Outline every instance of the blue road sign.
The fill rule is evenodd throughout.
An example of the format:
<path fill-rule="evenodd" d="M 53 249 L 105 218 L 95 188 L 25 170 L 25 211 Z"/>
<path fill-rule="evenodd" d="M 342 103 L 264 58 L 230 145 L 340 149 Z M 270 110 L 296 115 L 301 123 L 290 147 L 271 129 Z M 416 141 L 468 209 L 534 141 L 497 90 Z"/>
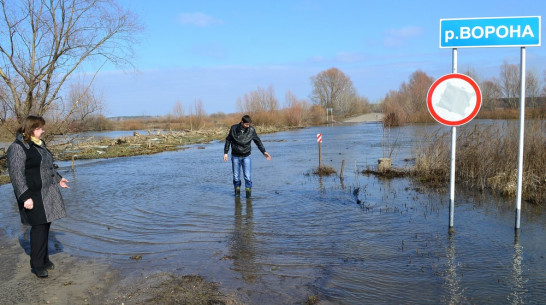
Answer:
<path fill-rule="evenodd" d="M 483 18 L 451 19 L 440 19 L 440 48 L 457 48 L 480 47 L 510 47 L 541 46 L 541 16 L 529 16 L 527 17 L 505 17 Z"/>

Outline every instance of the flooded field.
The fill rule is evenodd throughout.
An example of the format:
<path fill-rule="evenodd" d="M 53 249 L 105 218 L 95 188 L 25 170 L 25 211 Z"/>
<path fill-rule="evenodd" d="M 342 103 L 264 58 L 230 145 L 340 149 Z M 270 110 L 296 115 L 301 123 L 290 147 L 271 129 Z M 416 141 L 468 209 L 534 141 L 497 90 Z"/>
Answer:
<path fill-rule="evenodd" d="M 303 304 L 312 295 L 323 304 L 546 304 L 546 214 L 523 203 L 521 229 L 516 236 L 514 229 L 515 200 L 503 200 L 490 195 L 469 193 L 460 185 L 456 193 L 454 233 L 448 233 L 449 193 L 427 189 L 405 178 L 386 180 L 360 174 L 366 167 L 374 168 L 383 154 L 381 125 L 376 124 L 359 124 L 348 126 L 310 128 L 260 136 L 273 160 L 266 161 L 253 146 L 253 199 L 234 198 L 231 177 L 231 164 L 223 162 L 223 142 L 191 146 L 184 150 L 153 155 L 77 162 L 73 173 L 68 162 L 59 162 L 61 174 L 71 181 L 71 188 L 63 191 L 69 216 L 52 224 L 51 248 L 79 256 L 101 259 L 124 271 L 128 277 L 160 271 L 172 271 L 179 274 L 200 274 L 208 280 L 220 282 L 223 290 L 235 291 L 253 304 Z M 0 188 L 1 229 L 11 238 L 24 240 L 27 231 L 20 224 L 11 186 L 3 184 Z M 404 167 L 424 127 L 406 127 L 391 131 L 398 147 L 393 151 L 393 167 Z M 322 163 L 336 169 L 339 174 L 327 177 L 317 177 L 310 172 L 318 166 L 317 132 L 323 134 Z M 345 164 L 343 178 L 339 177 L 343 160 Z"/>

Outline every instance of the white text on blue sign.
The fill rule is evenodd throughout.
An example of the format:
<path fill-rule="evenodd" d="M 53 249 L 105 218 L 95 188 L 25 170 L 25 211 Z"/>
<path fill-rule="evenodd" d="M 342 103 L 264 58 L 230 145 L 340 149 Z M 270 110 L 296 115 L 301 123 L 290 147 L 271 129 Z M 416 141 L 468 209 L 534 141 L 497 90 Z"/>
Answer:
<path fill-rule="evenodd" d="M 487 18 L 453 19 L 440 19 L 440 48 L 489 47 L 507 47 L 530 46 L 540 46 L 541 40 L 540 26 L 541 20 L 541 16 L 534 16 L 530 17 L 509 17 Z"/>

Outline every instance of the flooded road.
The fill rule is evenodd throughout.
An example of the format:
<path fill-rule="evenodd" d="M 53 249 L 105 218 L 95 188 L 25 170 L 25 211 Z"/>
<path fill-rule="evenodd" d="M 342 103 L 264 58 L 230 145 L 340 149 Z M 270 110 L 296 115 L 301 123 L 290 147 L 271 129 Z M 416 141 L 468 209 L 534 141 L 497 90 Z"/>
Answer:
<path fill-rule="evenodd" d="M 260 136 L 273 160 L 267 162 L 253 145 L 253 199 L 234 198 L 231 177 L 231 164 L 223 162 L 223 142 L 190 146 L 184 150 L 146 156 L 77 162 L 73 173 L 68 162 L 59 162 L 61 174 L 71 181 L 71 188 L 63 191 L 69 216 L 52 224 L 52 239 L 56 250 L 107 261 L 130 276 L 168 270 L 180 274 L 200 274 L 208 280 L 220 282 L 223 289 L 240 293 L 253 304 L 302 304 L 311 296 L 317 296 L 322 304 L 546 304 L 546 215 L 525 204 L 522 208 L 521 229 L 517 237 L 514 232 L 515 200 L 506 201 L 486 194 L 470 194 L 461 185 L 457 188 L 453 235 L 448 233 L 449 194 L 429 190 L 404 178 L 386 180 L 358 174 L 367 167 L 375 168 L 378 158 L 382 157 L 381 126 L 377 124 L 359 124 L 351 126 L 317 127 Z M 11 238 L 22 238 L 25 232 L 19 221 L 10 184 L 0 187 L 1 228 Z M 422 126 L 392 130 L 399 146 L 393 152 L 393 166 L 405 167 L 412 147 L 419 140 Z M 319 178 L 311 173 L 318 165 L 317 133 L 323 133 L 322 163 L 337 169 L 338 175 Z M 343 180 L 338 177 L 344 159 L 345 163 Z"/>

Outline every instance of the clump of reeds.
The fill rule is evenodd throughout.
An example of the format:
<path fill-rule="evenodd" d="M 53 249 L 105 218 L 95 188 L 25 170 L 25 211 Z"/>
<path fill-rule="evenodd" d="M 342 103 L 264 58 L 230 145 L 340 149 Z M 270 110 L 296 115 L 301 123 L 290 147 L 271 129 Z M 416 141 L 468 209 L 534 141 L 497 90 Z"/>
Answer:
<path fill-rule="evenodd" d="M 321 166 L 316 168 L 313 172 L 314 175 L 323 176 L 329 176 L 333 175 L 337 173 L 335 169 L 329 166 L 321 165 Z"/>
<path fill-rule="evenodd" d="M 516 195 L 517 187 L 517 171 L 519 128 L 518 124 L 506 124 L 500 125 L 476 125 L 457 129 L 456 160 L 456 175 L 457 183 L 461 182 L 470 187 L 479 190 L 490 189 L 503 195 L 511 197 Z M 533 120 L 525 125 L 524 150 L 524 160 L 522 194 L 523 199 L 536 204 L 544 205 L 546 198 L 546 124 L 543 120 Z M 451 143 L 451 132 L 435 133 L 423 137 L 424 141 L 415 151 L 415 176 L 424 181 L 448 182 L 450 173 Z"/>
<path fill-rule="evenodd" d="M 361 174 L 366 175 L 373 175 L 382 178 L 387 178 L 389 179 L 407 177 L 413 175 L 412 171 L 405 169 L 392 168 L 387 170 L 375 170 L 369 167 L 361 171 Z"/>

